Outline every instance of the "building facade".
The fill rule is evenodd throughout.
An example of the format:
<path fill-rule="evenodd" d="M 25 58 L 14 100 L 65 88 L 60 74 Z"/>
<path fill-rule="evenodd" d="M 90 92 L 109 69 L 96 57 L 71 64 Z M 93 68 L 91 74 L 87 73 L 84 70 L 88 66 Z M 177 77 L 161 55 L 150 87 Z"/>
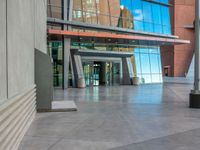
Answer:
<path fill-rule="evenodd" d="M 34 118 L 36 111 L 36 89 L 34 73 L 34 50 L 37 49 L 44 53 L 47 53 L 46 44 L 46 0 L 17 0 L 19 1 L 11 0 L 1 0 L 0 3 L 0 84 L 0 130 L 1 134 L 0 143 L 0 150 L 17 150 L 20 143 L 24 135 Z"/>
<path fill-rule="evenodd" d="M 194 37 L 195 39 L 194 30 L 195 10 L 195 0 L 187 0 L 183 1 L 179 0 L 171 0 L 170 3 L 174 6 L 170 8 L 171 18 L 171 25 L 173 29 L 172 32 L 173 34 L 178 36 L 183 39 L 189 40 L 191 44 L 179 45 L 175 45 L 164 47 L 162 47 L 161 54 L 162 52 L 163 71 L 165 68 L 165 73 L 172 77 L 183 77 L 188 76 L 189 67 L 191 71 L 190 73 L 189 71 L 190 77 L 194 76 L 194 69 L 193 71 L 194 63 L 192 66 L 191 64 L 194 52 Z M 183 15 L 186 14 L 188 15 Z"/>
<path fill-rule="evenodd" d="M 48 51 L 53 60 L 54 76 L 54 85 L 58 87 L 77 87 L 80 80 L 84 80 L 87 86 L 96 85 L 108 85 L 131 84 L 131 82 L 135 77 L 139 77 L 140 83 L 160 83 L 163 81 L 162 76 L 165 75 L 163 65 L 166 66 L 164 57 L 165 47 L 172 47 L 177 44 L 187 44 L 189 41 L 179 39 L 179 37 L 174 35 L 173 24 L 170 14 L 172 4 L 167 0 L 72 0 L 48 0 Z"/>

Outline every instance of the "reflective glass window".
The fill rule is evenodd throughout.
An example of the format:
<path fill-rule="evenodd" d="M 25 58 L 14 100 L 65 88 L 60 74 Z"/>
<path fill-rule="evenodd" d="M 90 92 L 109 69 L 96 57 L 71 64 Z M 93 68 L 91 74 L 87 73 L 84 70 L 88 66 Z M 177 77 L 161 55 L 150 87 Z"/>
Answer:
<path fill-rule="evenodd" d="M 108 2 L 110 10 L 110 14 L 111 18 L 110 16 L 111 23 L 111 26 L 118 26 L 120 15 L 120 0 L 108 0 Z"/>
<path fill-rule="evenodd" d="M 138 31 L 144 31 L 144 22 L 142 21 L 134 20 L 134 29 Z"/>
<path fill-rule="evenodd" d="M 171 32 L 170 25 L 171 27 L 170 21 L 169 8 L 166 6 L 162 6 L 161 9 L 162 18 L 163 32 L 165 34 L 171 34 Z"/>
<path fill-rule="evenodd" d="M 153 32 L 163 34 L 171 34 L 171 30 L 170 17 L 169 7 L 163 5 L 145 1 L 141 0 L 80 0 L 74 0 L 73 13 L 73 19 L 77 21 L 80 21 L 93 24 L 98 24 L 110 26 L 115 26 L 123 28 L 128 28 L 133 29 L 139 31 Z M 158 2 L 167 3 L 168 3 L 168 0 L 157 0 Z"/>
<path fill-rule="evenodd" d="M 134 53 L 135 58 L 136 63 L 135 61 L 136 65 L 137 74 L 141 74 L 142 73 L 141 68 L 140 54 L 139 53 L 135 53 L 135 55 Z"/>
<path fill-rule="evenodd" d="M 83 11 L 85 12 L 88 11 L 86 12 L 91 12 L 96 13 L 96 0 L 81 0 L 82 2 Z"/>
<path fill-rule="evenodd" d="M 54 86 L 58 87 L 62 87 L 63 81 L 63 48 L 62 41 L 48 41 L 48 52 L 51 58 L 52 58 L 53 64 L 53 76 L 54 78 L 53 77 Z"/>
<path fill-rule="evenodd" d="M 153 24 L 152 23 L 144 22 L 144 31 L 149 32 L 153 32 L 154 31 L 153 28 Z"/>
<path fill-rule="evenodd" d="M 143 5 L 143 10 L 144 22 L 147 23 L 151 23 L 152 21 L 152 14 L 151 3 L 143 1 L 142 3 Z"/>
<path fill-rule="evenodd" d="M 105 25 L 110 25 L 109 9 L 109 7 L 108 0 L 97 0 L 96 3 L 98 19 L 98 24 Z"/>
<path fill-rule="evenodd" d="M 153 22 L 154 24 L 158 24 L 161 25 L 162 24 L 161 15 L 161 11 L 160 6 L 155 4 L 156 5 L 152 5 L 152 10 Z"/>
<path fill-rule="evenodd" d="M 141 77 L 141 83 L 160 83 L 162 82 L 162 78 L 161 63 L 160 52 L 159 47 L 142 47 L 138 48 L 134 48 L 134 52 L 136 67 L 136 72 L 138 77 Z"/>
<path fill-rule="evenodd" d="M 134 0 L 133 7 L 132 5 L 133 10 L 132 11 L 134 16 L 134 20 L 137 21 L 143 21 L 143 13 L 141 0 Z"/>
<path fill-rule="evenodd" d="M 159 75 L 160 71 L 159 64 L 158 65 L 159 61 L 158 58 L 159 60 L 159 58 L 157 54 L 151 54 L 150 57 L 151 69 L 151 73 L 158 73 Z"/>
<path fill-rule="evenodd" d="M 142 73 L 150 73 L 150 64 L 149 55 L 147 54 L 142 54 L 140 55 L 141 61 L 141 65 Z"/>
<path fill-rule="evenodd" d="M 160 0 L 160 2 L 168 4 L 169 2 L 169 0 Z"/>

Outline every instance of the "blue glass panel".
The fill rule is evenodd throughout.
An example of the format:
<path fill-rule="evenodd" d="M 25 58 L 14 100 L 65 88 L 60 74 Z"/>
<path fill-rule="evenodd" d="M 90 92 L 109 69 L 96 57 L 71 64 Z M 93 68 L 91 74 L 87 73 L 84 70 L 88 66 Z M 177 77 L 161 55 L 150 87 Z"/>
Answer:
<path fill-rule="evenodd" d="M 170 29 L 171 25 L 170 21 L 169 8 L 165 6 L 162 6 L 161 9 L 162 18 L 163 32 L 165 34 L 171 34 L 171 30 Z"/>
<path fill-rule="evenodd" d="M 169 34 L 171 34 L 171 30 L 170 26 L 163 26 L 163 34 L 171 35 Z"/>
<path fill-rule="evenodd" d="M 157 54 L 151 54 L 150 57 L 151 71 L 151 73 L 155 73 L 159 74 L 160 73 L 159 62 L 158 60 L 159 58 Z"/>
<path fill-rule="evenodd" d="M 141 67 L 140 58 L 140 54 L 138 53 L 133 54 L 135 55 L 136 66 L 137 74 L 141 74 Z"/>
<path fill-rule="evenodd" d="M 151 23 L 146 23 L 145 21 L 144 26 L 144 31 L 149 32 L 153 32 L 153 24 Z"/>
<path fill-rule="evenodd" d="M 134 48 L 134 53 L 139 53 L 140 52 L 140 48 Z"/>
<path fill-rule="evenodd" d="M 140 53 L 149 53 L 149 49 L 146 47 L 147 48 L 143 47 L 145 48 L 141 47 L 140 49 Z"/>
<path fill-rule="evenodd" d="M 170 26 L 170 19 L 169 12 L 169 8 L 165 6 L 162 6 L 161 8 L 162 20 L 162 24 L 168 26 Z"/>
<path fill-rule="evenodd" d="M 150 73 L 150 67 L 149 54 L 141 54 L 140 56 L 141 60 L 141 65 L 143 75 L 145 73 Z"/>
<path fill-rule="evenodd" d="M 159 54 L 159 52 L 158 48 L 149 48 L 149 53 L 158 54 Z"/>
<path fill-rule="evenodd" d="M 143 18 L 142 5 L 141 0 L 133 0 L 133 6 L 132 4 L 133 12 L 134 20 L 143 20 Z"/>
<path fill-rule="evenodd" d="M 138 31 L 144 31 L 144 25 L 142 21 L 140 21 L 134 20 L 134 29 Z"/>
<path fill-rule="evenodd" d="M 152 10 L 153 22 L 154 24 L 158 24 L 161 25 L 162 24 L 161 15 L 160 5 L 154 4 L 152 6 Z"/>
<path fill-rule="evenodd" d="M 169 4 L 169 0 L 160 0 L 160 2 L 164 3 Z"/>
<path fill-rule="evenodd" d="M 142 3 L 143 5 L 143 10 L 144 22 L 148 22 L 148 23 L 152 22 L 152 14 L 151 7 L 151 3 L 143 1 Z"/>
<path fill-rule="evenodd" d="M 163 32 L 163 30 L 162 25 L 160 25 L 154 24 L 154 31 L 155 33 L 159 33 L 162 34 Z"/>
<path fill-rule="evenodd" d="M 142 47 L 138 48 L 135 48 L 134 51 L 135 59 L 136 63 L 137 75 L 139 77 L 141 77 L 141 83 L 161 83 L 162 81 L 162 76 L 161 63 L 160 52 L 160 48 L 158 47 Z"/>
<path fill-rule="evenodd" d="M 168 0 L 153 0 L 155 1 L 167 4 L 169 3 Z"/>

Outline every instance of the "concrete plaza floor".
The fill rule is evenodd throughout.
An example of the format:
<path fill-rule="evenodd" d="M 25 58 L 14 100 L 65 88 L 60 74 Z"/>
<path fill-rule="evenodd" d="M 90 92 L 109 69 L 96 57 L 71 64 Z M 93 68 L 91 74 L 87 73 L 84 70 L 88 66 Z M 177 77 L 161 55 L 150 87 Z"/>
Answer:
<path fill-rule="evenodd" d="M 192 87 L 191 84 L 157 84 L 153 85 L 142 85 L 138 87 L 128 86 L 98 87 L 82 89 L 69 89 L 65 91 L 56 90 L 54 95 L 56 100 L 75 100 L 79 110 L 76 112 L 38 113 L 35 120 L 28 131 L 21 144 L 19 149 L 22 150 L 196 150 L 200 149 L 200 110 L 190 109 L 188 107 L 188 102 L 189 92 Z"/>

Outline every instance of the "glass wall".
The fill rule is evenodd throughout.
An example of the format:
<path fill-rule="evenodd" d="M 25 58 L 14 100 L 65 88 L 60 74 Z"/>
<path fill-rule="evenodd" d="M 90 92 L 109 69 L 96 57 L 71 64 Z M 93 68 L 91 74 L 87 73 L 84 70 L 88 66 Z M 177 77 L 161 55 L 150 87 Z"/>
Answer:
<path fill-rule="evenodd" d="M 54 81 L 53 79 L 54 83 L 53 81 L 55 87 L 62 87 L 63 85 L 63 46 L 62 41 L 54 41 L 50 40 L 52 41 L 48 41 L 48 52 L 52 59 L 53 67 L 53 73 Z"/>
<path fill-rule="evenodd" d="M 90 24 L 96 24 L 132 29 L 137 31 L 150 32 L 169 35 L 171 34 L 171 27 L 168 0 L 152 0 L 152 2 L 147 1 L 143 0 L 73 0 L 73 21 L 89 23 Z M 161 60 L 159 46 L 151 47 L 153 46 L 142 46 L 145 44 L 139 43 L 126 43 L 126 41 L 120 42 L 115 39 L 89 39 L 85 38 L 73 37 L 71 44 L 72 48 L 85 49 L 99 50 L 110 51 L 129 51 L 133 52 L 134 56 L 133 61 L 133 66 L 137 69 L 134 69 L 136 75 L 141 78 L 141 83 L 157 83 L 162 82 Z M 54 86 L 62 86 L 63 74 L 63 68 L 62 59 L 63 55 L 62 44 L 62 38 L 58 39 L 59 40 L 50 39 L 48 44 L 49 48 L 50 56 L 51 54 L 54 64 Z M 48 17 L 63 19 L 63 11 L 62 0 L 48 0 Z M 72 30 L 79 31 L 100 32 L 98 31 L 91 31 L 84 29 L 77 29 L 73 28 Z M 57 29 L 59 27 L 50 25 L 49 28 Z M 59 29 L 63 29 L 60 26 Z"/>
<path fill-rule="evenodd" d="M 170 12 L 169 11 L 168 0 L 154 0 L 155 2 L 152 2 L 141 0 L 74 0 L 73 11 L 73 21 L 79 21 L 92 24 L 98 24 L 111 26 L 115 26 L 125 28 L 133 29 L 139 31 L 152 32 L 162 34 L 171 34 Z M 154 3 L 156 2 L 160 3 Z"/>
<path fill-rule="evenodd" d="M 162 75 L 161 64 L 160 51 L 158 47 L 139 47 L 134 49 L 134 53 L 136 65 L 137 75 L 141 79 L 141 83 L 161 83 L 162 81 Z"/>
<path fill-rule="evenodd" d="M 162 81 L 162 76 L 161 61 L 160 50 L 159 46 L 142 46 L 142 43 L 136 43 L 139 45 L 121 44 L 116 44 L 116 41 L 111 40 L 102 39 L 102 41 L 90 41 L 92 40 L 82 38 L 82 39 L 78 40 L 81 42 L 77 42 L 77 40 L 73 39 L 72 40 L 72 48 L 79 49 L 87 49 L 107 51 L 118 51 L 129 52 L 133 52 L 133 56 L 131 59 L 133 67 L 134 75 L 139 77 L 140 78 L 140 82 L 145 84 L 148 83 L 161 83 Z M 101 42 L 103 43 L 98 43 Z"/>

